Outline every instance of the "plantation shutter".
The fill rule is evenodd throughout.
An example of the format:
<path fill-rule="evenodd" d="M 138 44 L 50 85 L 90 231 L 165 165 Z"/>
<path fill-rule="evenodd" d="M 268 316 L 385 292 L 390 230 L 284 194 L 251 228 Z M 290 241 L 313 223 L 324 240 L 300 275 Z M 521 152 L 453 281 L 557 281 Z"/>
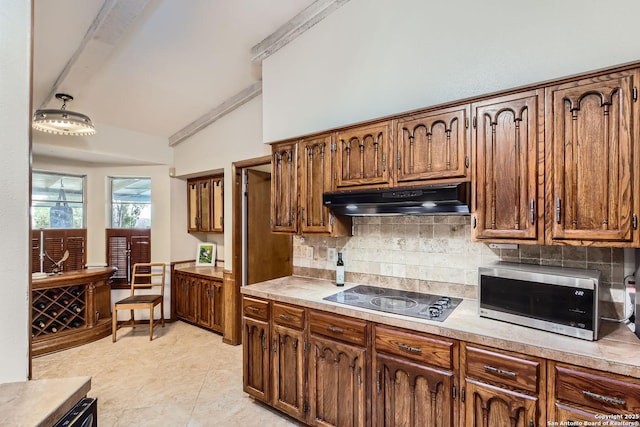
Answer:
<path fill-rule="evenodd" d="M 67 260 L 62 263 L 62 271 L 68 271 L 81 270 L 85 267 L 86 261 L 86 255 L 85 251 L 86 243 L 86 229 L 47 229 L 43 230 L 32 230 L 32 249 L 31 272 L 40 272 L 40 249 L 41 240 L 43 237 L 44 243 L 44 253 L 43 272 L 47 273 L 51 273 L 54 267 L 54 262 L 60 261 L 63 258 L 65 251 L 69 250 L 69 256 Z"/>
<path fill-rule="evenodd" d="M 112 283 L 117 286 L 126 287 L 130 283 L 133 265 L 136 263 L 147 263 L 151 261 L 150 229 L 106 229 L 107 255 L 107 262 L 109 266 L 117 267 L 118 271 L 112 277 Z"/>

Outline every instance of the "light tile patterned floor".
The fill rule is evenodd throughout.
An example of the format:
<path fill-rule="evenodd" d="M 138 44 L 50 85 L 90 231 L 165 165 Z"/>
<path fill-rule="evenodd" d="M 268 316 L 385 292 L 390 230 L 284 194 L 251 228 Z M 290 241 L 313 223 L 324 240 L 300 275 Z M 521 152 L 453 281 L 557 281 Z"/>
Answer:
<path fill-rule="evenodd" d="M 92 388 L 88 396 L 98 398 L 98 419 L 100 427 L 121 426 L 190 426 L 223 426 L 263 427 L 298 426 L 294 421 L 254 401 L 242 391 L 242 347 L 223 344 L 221 336 L 179 321 L 155 329 L 155 339 L 149 342 L 147 326 L 139 326 L 134 329 L 126 327 L 119 330 L 117 343 L 113 343 L 110 336 L 90 344 L 35 358 L 33 362 L 33 379 L 78 376 L 92 376 Z"/>

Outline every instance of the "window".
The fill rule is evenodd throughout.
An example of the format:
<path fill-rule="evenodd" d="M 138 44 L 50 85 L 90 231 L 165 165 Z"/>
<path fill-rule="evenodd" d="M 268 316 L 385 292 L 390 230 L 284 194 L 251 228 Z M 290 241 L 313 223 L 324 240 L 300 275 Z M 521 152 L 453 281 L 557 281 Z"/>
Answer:
<path fill-rule="evenodd" d="M 135 228 L 150 228 L 151 224 L 151 178 L 135 177 L 122 178 L 110 177 L 111 199 L 111 228 L 124 228 L 128 229 Z"/>
<path fill-rule="evenodd" d="M 122 287 L 128 287 L 127 284 L 130 283 L 133 265 L 136 263 L 146 263 L 151 262 L 151 245 L 150 241 L 151 237 L 150 229 L 106 229 L 107 259 L 107 265 L 119 268 L 111 278 L 115 288 Z"/>
<path fill-rule="evenodd" d="M 84 227 L 85 199 L 85 183 L 86 177 L 81 175 L 72 175 L 38 171 L 32 171 L 32 200 L 31 205 L 33 229 L 66 229 L 75 228 L 79 229 Z"/>

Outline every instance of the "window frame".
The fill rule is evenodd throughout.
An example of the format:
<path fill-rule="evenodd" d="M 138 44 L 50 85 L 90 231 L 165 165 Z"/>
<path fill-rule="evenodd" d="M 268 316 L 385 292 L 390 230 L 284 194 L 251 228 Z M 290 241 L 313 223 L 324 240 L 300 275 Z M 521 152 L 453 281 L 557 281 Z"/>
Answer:
<path fill-rule="evenodd" d="M 149 176 L 108 176 L 109 211 L 109 216 L 108 225 L 109 229 L 115 230 L 117 229 L 128 230 L 152 228 L 152 222 L 151 213 L 153 205 L 151 196 L 152 186 L 152 178 Z M 114 200 L 114 180 L 137 180 L 149 180 L 149 202 L 141 203 L 148 206 L 149 212 L 149 222 L 148 227 L 132 226 L 134 227 L 116 227 L 114 224 L 114 204 L 125 204 L 123 203 L 116 203 Z"/>
<path fill-rule="evenodd" d="M 31 181 L 32 183 L 30 192 L 31 194 L 30 208 L 31 216 L 31 225 L 33 230 L 63 230 L 67 229 L 72 230 L 77 230 L 86 229 L 87 221 L 87 174 L 78 174 L 58 172 L 38 169 L 31 170 Z M 49 227 L 40 227 L 35 224 L 35 210 L 37 206 L 34 205 L 34 201 L 39 199 L 34 198 L 34 189 L 33 182 L 35 174 L 58 176 L 62 179 L 66 177 L 71 178 L 81 178 L 82 182 L 82 210 L 81 223 L 79 227 L 51 227 L 49 222 Z M 78 202 L 72 201 L 64 201 L 67 203 L 78 204 Z"/>

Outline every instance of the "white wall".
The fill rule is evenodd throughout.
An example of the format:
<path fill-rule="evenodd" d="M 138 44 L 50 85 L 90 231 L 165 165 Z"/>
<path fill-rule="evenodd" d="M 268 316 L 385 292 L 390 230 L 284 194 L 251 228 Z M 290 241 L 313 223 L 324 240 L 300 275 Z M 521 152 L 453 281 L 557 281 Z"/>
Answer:
<path fill-rule="evenodd" d="M 0 10 L 0 95 L 0 126 L 2 130 L 0 169 L 2 176 L 0 212 L 0 257 L 2 261 L 2 284 L 0 288 L 0 383 L 27 380 L 29 365 L 28 350 L 30 329 L 29 324 L 29 299 L 30 261 L 29 235 L 30 173 L 29 167 L 30 153 L 30 125 L 31 107 L 30 103 L 31 47 L 31 2 L 20 0 L 4 1 Z"/>
<path fill-rule="evenodd" d="M 462 0 L 453 2 L 414 0 L 351 0 L 327 18 L 263 62 L 264 141 L 269 142 L 414 109 L 596 69 L 640 59 L 640 39 L 637 35 L 637 18 L 640 14 L 640 2 L 633 0 L 616 0 L 605 2 L 594 0 L 545 0 L 526 2 L 515 2 L 508 0 Z"/>
<path fill-rule="evenodd" d="M 231 241 L 232 235 L 232 196 L 233 180 L 231 167 L 233 162 L 255 158 L 270 154 L 270 147 L 262 144 L 262 98 L 260 95 L 177 146 L 174 150 L 174 165 L 177 177 L 202 173 L 206 171 L 223 170 L 225 175 L 224 184 L 224 238 L 211 234 L 204 236 L 190 236 L 186 231 L 186 184 L 172 184 L 172 198 L 175 202 L 173 210 L 174 216 L 172 223 L 172 260 L 194 259 L 198 238 L 218 243 L 218 259 L 224 259 L 224 269 L 230 269 L 232 265 Z"/>

